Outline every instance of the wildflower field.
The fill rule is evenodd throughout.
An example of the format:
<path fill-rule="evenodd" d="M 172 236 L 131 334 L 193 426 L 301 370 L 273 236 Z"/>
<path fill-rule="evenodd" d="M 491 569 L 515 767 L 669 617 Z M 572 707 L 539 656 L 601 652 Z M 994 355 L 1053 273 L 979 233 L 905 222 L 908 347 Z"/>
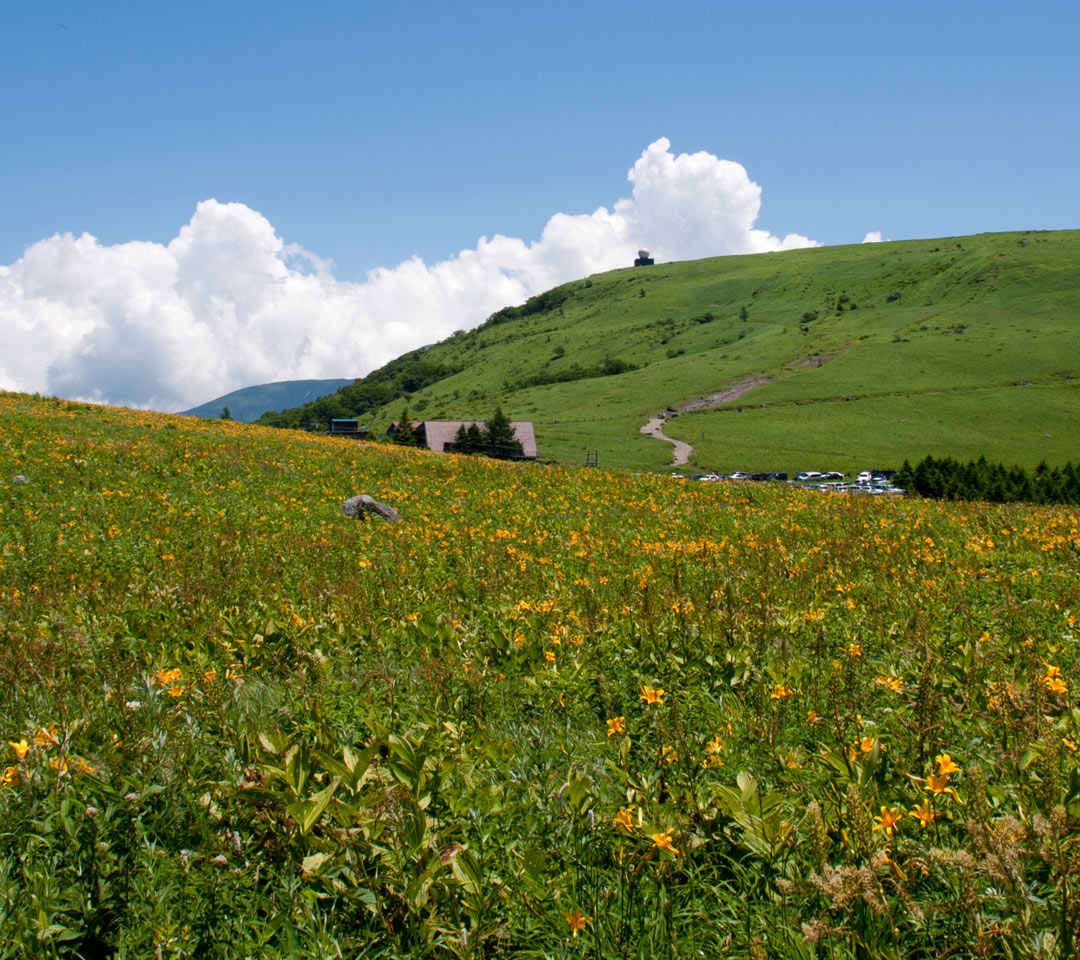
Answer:
<path fill-rule="evenodd" d="M 1074 509 L 859 498 L 456 457 L 274 430 L 0 394 L 0 957 L 1074 957 L 1080 920 L 1078 634 L 1080 514 Z M 399 525 L 342 517 L 342 500 L 366 492 L 402 513 Z"/>

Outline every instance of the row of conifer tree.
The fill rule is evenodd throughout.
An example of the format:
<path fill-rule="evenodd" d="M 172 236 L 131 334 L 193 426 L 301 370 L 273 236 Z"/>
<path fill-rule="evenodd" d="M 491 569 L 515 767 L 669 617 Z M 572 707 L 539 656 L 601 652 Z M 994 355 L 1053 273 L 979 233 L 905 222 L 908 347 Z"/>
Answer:
<path fill-rule="evenodd" d="M 990 463 L 984 457 L 965 463 L 949 458 L 937 459 L 928 455 L 913 467 L 907 460 L 892 481 L 906 492 L 935 499 L 997 502 L 1002 503 L 1023 502 L 1039 504 L 1080 504 L 1080 470 L 1069 462 L 1062 468 L 1050 468 L 1042 461 L 1031 474 L 1019 466 L 1007 467 L 1000 463 Z"/>

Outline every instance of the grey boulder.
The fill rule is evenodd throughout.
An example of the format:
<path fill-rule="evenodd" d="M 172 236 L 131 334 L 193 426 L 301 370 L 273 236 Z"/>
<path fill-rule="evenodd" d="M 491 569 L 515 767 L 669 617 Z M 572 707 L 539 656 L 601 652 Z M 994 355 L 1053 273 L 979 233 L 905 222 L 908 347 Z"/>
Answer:
<path fill-rule="evenodd" d="M 402 518 L 394 508 L 375 500 L 370 495 L 362 494 L 350 498 L 343 503 L 342 510 L 343 515 L 366 519 L 370 515 L 378 516 L 395 523 L 402 523 Z"/>

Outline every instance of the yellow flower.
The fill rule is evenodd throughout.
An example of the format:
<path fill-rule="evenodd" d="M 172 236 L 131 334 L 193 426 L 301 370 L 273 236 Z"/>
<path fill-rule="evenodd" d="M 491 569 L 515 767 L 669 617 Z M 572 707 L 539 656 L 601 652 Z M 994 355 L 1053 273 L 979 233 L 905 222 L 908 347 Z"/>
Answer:
<path fill-rule="evenodd" d="M 885 806 L 881 806 L 881 816 L 874 817 L 875 823 L 873 831 L 884 829 L 888 836 L 892 836 L 902 818 L 902 812 Z"/>
<path fill-rule="evenodd" d="M 850 657 L 860 657 L 863 651 L 861 645 L 857 643 L 852 643 L 847 646 L 846 651 Z"/>
<path fill-rule="evenodd" d="M 24 759 L 29 750 L 29 745 L 26 739 L 22 738 L 17 742 L 13 742 L 9 741 L 9 745 L 15 750 L 17 757 L 20 761 Z"/>
<path fill-rule="evenodd" d="M 622 715 L 606 720 L 607 728 L 607 737 L 619 735 L 625 733 L 625 719 Z"/>
<path fill-rule="evenodd" d="M 181 670 L 178 668 L 167 669 L 169 668 L 163 668 L 155 674 L 158 685 L 165 686 L 169 686 L 175 682 L 181 675 Z"/>
<path fill-rule="evenodd" d="M 18 765 L 12 765 L 6 767 L 3 778 L 0 781 L 0 786 L 7 786 L 17 781 L 19 777 L 20 769 Z"/>
<path fill-rule="evenodd" d="M 67 773 L 68 767 L 67 757 L 62 756 L 60 757 L 51 759 L 49 762 L 50 767 L 56 770 L 62 775 Z"/>
<path fill-rule="evenodd" d="M 673 763 L 678 761 L 678 756 L 675 748 L 671 746 L 663 746 L 661 750 L 661 754 L 658 761 L 658 765 L 668 764 Z"/>
<path fill-rule="evenodd" d="M 777 685 L 770 694 L 770 699 L 784 699 L 794 695 L 794 691 L 789 687 L 785 685 Z"/>
<path fill-rule="evenodd" d="M 629 807 L 620 809 L 613 819 L 613 825 L 624 829 L 629 833 L 633 833 L 634 829 L 634 825 L 631 816 L 636 808 L 632 805 Z"/>
<path fill-rule="evenodd" d="M 934 759 L 938 767 L 937 772 L 939 776 L 946 776 L 960 771 L 960 767 L 952 760 L 950 755 L 946 753 L 938 756 Z"/>
<path fill-rule="evenodd" d="M 578 934 L 592 918 L 582 914 L 579 908 L 575 908 L 574 911 L 565 913 L 565 918 L 571 928 L 573 936 L 576 938 Z"/>
<path fill-rule="evenodd" d="M 59 741 L 56 736 L 57 728 L 55 724 L 50 724 L 49 728 L 41 727 L 38 734 L 34 738 L 33 743 L 37 746 L 58 745 Z"/>
<path fill-rule="evenodd" d="M 893 692 L 902 692 L 904 688 L 904 681 L 902 677 L 890 675 L 881 675 L 876 678 L 876 682 L 880 685 L 884 686 Z"/>
<path fill-rule="evenodd" d="M 808 725 L 815 726 L 824 723 L 824 719 L 815 711 L 812 710 L 807 712 L 806 722 Z"/>
<path fill-rule="evenodd" d="M 925 804 L 916 805 L 911 811 L 910 815 L 920 821 L 920 829 L 924 828 L 930 824 L 937 816 L 936 812 Z"/>
<path fill-rule="evenodd" d="M 640 699 L 645 701 L 648 705 L 661 705 L 666 692 L 661 688 L 655 688 L 645 685 L 640 685 Z"/>
<path fill-rule="evenodd" d="M 925 789 L 937 797 L 943 793 L 951 795 L 954 799 L 960 800 L 954 789 L 948 786 L 949 782 L 949 774 L 944 775 L 929 773 L 925 781 L 926 785 Z"/>
<path fill-rule="evenodd" d="M 1043 677 L 1039 679 L 1039 683 L 1043 685 L 1051 692 L 1055 694 L 1065 694 L 1069 691 L 1067 685 L 1060 675 L 1060 667 L 1047 665 L 1047 674 Z"/>
<path fill-rule="evenodd" d="M 721 736 L 718 733 L 706 746 L 705 750 L 707 754 L 714 755 L 723 752 L 723 744 Z"/>
<path fill-rule="evenodd" d="M 663 832 L 651 835 L 651 839 L 656 847 L 670 852 L 677 857 L 680 853 L 673 845 L 671 841 L 671 835 L 673 832 L 673 827 Z"/>

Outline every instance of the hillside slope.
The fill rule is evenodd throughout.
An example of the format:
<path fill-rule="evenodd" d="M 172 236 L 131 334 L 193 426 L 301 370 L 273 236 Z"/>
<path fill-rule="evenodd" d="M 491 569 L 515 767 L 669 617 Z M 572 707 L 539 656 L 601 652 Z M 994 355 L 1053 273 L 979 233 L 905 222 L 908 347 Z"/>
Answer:
<path fill-rule="evenodd" d="M 1059 464 L 1080 455 L 1080 231 L 993 234 L 727 257 L 620 270 L 563 285 L 521 306 L 499 311 L 480 327 L 394 361 L 394 376 L 380 370 L 335 396 L 377 430 L 399 416 L 406 402 L 414 418 L 484 417 L 500 404 L 512 417 L 535 420 L 541 455 L 573 463 L 596 450 L 604 466 L 658 469 L 671 461 L 671 446 L 639 432 L 650 416 L 668 407 L 690 411 L 665 425 L 667 435 L 692 444 L 691 468 L 723 470 L 853 469 L 893 465 L 928 454 L 993 458 L 1032 467 L 1042 459 Z"/>

